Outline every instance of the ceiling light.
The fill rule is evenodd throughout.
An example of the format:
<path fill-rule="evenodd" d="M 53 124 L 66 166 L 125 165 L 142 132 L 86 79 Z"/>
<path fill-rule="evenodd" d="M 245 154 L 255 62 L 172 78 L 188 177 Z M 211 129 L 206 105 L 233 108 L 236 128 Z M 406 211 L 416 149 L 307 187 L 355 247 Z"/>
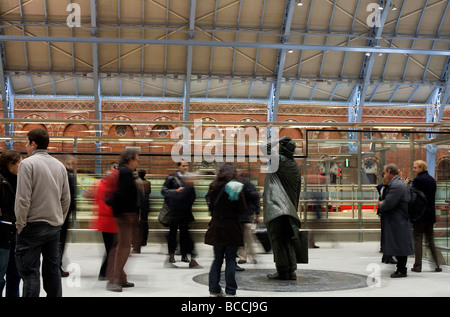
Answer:
<path fill-rule="evenodd" d="M 302 0 L 297 0 L 297 6 L 302 6 L 303 4 L 302 5 Z"/>
<path fill-rule="evenodd" d="M 293 51 L 294 50 L 290 49 L 289 48 L 288 53 L 293 53 Z"/>
<path fill-rule="evenodd" d="M 394 5 L 392 5 L 392 10 L 395 11 L 397 10 L 397 7 Z"/>
<path fill-rule="evenodd" d="M 369 57 L 371 54 L 370 52 L 366 52 L 365 55 Z"/>

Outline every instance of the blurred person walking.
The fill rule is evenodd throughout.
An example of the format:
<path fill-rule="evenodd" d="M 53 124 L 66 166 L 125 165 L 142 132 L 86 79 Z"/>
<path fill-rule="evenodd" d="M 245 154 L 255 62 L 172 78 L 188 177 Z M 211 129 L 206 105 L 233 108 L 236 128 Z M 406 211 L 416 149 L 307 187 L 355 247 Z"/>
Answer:
<path fill-rule="evenodd" d="M 112 207 L 106 204 L 105 200 L 106 194 L 114 190 L 115 182 L 118 178 L 118 163 L 114 162 L 109 165 L 109 167 L 106 176 L 101 179 L 99 183 L 95 185 L 94 196 L 93 195 L 95 207 L 94 211 L 97 217 L 92 225 L 92 228 L 102 232 L 103 241 L 105 248 L 105 255 L 103 259 L 98 278 L 100 280 L 106 280 L 107 266 L 108 260 L 110 257 L 111 251 L 117 244 L 117 223 L 114 217 Z"/>
<path fill-rule="evenodd" d="M 141 169 L 137 172 L 139 177 L 136 181 L 138 185 L 140 198 L 140 208 L 138 221 L 136 230 L 134 231 L 133 240 L 133 247 L 132 251 L 135 253 L 140 253 L 141 246 L 147 245 L 149 225 L 148 227 L 148 215 L 150 206 L 149 203 L 149 196 L 151 192 L 151 184 L 145 177 L 146 171 Z"/>
<path fill-rule="evenodd" d="M 20 279 L 20 275 L 15 262 L 15 242 L 16 238 L 15 217 L 14 209 L 17 181 L 18 167 L 22 160 L 21 154 L 15 151 L 7 150 L 0 155 L 0 297 L 2 297 L 3 291 L 6 285 L 5 297 L 20 297 L 19 289 Z"/>
<path fill-rule="evenodd" d="M 247 207 L 247 211 L 239 216 L 241 222 L 243 226 L 244 245 L 238 248 L 238 255 L 239 259 L 238 263 L 242 264 L 248 261 L 255 264 L 257 263 L 256 254 L 254 247 L 254 234 L 251 227 L 259 222 L 260 208 L 260 194 L 255 185 L 250 182 L 248 173 L 243 171 L 238 174 L 238 181 L 244 184 L 243 191 Z"/>
<path fill-rule="evenodd" d="M 212 211 L 212 216 L 205 237 L 205 244 L 212 245 L 214 252 L 214 259 L 211 266 L 209 274 L 209 291 L 211 297 L 236 296 L 237 285 L 235 277 L 236 269 L 236 259 L 238 247 L 244 245 L 242 225 L 238 216 L 244 213 L 247 209 L 245 198 L 243 192 L 244 184 L 236 180 L 237 174 L 236 168 L 230 163 L 224 163 L 221 167 L 218 174 L 209 187 L 208 193 L 210 200 L 210 207 Z M 224 258 L 226 263 L 225 272 L 225 278 L 226 286 L 224 294 L 219 284 L 220 280 L 221 269 Z"/>
<path fill-rule="evenodd" d="M 436 272 L 441 272 L 443 268 L 440 268 L 434 239 L 434 230 L 433 228 L 436 221 L 435 202 L 435 198 L 437 186 L 433 177 L 429 175 L 426 162 L 422 160 L 416 160 L 413 164 L 413 171 L 416 175 L 412 182 L 412 186 L 423 192 L 425 194 L 427 201 L 427 206 L 423 215 L 415 221 L 412 221 L 413 225 L 413 229 L 415 256 L 415 261 L 410 271 L 421 272 L 422 268 L 422 251 L 423 237 L 425 234 L 425 239 L 431 252 L 434 261 L 436 266 L 435 269 Z"/>
<path fill-rule="evenodd" d="M 169 255 L 164 266 L 174 266 L 175 260 L 174 256 L 177 244 L 177 231 L 180 230 L 180 251 L 183 262 L 188 262 L 190 268 L 201 268 L 195 259 L 196 253 L 193 240 L 189 232 L 189 224 L 195 220 L 192 213 L 192 207 L 196 197 L 195 189 L 192 181 L 187 174 L 189 167 L 189 163 L 183 160 L 177 163 L 178 170 L 177 173 L 169 175 L 164 182 L 161 192 L 170 210 L 171 217 L 171 221 L 168 238 L 168 251 Z M 186 256 L 191 253 L 191 260 Z"/>
<path fill-rule="evenodd" d="M 408 213 L 408 206 L 410 199 L 410 192 L 408 187 L 403 180 L 399 177 L 400 172 L 398 167 L 394 164 L 387 164 L 384 168 L 384 176 L 389 184 L 387 192 L 384 200 L 378 203 L 380 216 L 384 217 L 383 238 L 383 253 L 395 256 L 397 260 L 397 270 L 390 276 L 393 278 L 407 277 L 407 257 L 415 252 L 414 250 L 411 226 Z"/>
<path fill-rule="evenodd" d="M 40 258 L 42 253 L 42 273 L 43 285 L 48 297 L 62 297 L 62 291 L 59 244 L 60 238 L 60 231 L 68 212 L 70 204 L 70 192 L 66 168 L 62 163 L 48 154 L 47 149 L 49 138 L 47 131 L 40 129 L 35 129 L 28 132 L 25 147 L 29 156 L 20 163 L 18 172 L 15 208 L 17 234 L 16 249 L 16 263 L 23 280 L 23 297 L 38 297 L 40 292 Z"/>
<path fill-rule="evenodd" d="M 112 206 L 114 215 L 118 226 L 118 231 L 117 235 L 118 241 L 116 246 L 111 252 L 111 257 L 108 261 L 107 277 L 108 281 L 106 288 L 108 291 L 121 292 L 123 287 L 134 287 L 134 284 L 128 281 L 124 268 L 130 254 L 132 241 L 133 229 L 135 228 L 139 211 L 139 195 L 134 172 L 138 166 L 139 158 L 138 152 L 132 149 L 125 149 L 122 153 L 119 161 L 117 191 L 114 193 Z"/>
<path fill-rule="evenodd" d="M 65 219 L 64 223 L 61 228 L 60 237 L 60 245 L 61 263 L 60 268 L 61 266 L 61 277 L 65 277 L 69 276 L 69 273 L 63 270 L 62 265 L 65 247 L 67 239 L 67 235 L 70 219 L 71 214 L 76 211 L 76 181 L 74 177 L 75 166 L 76 162 L 76 158 L 72 155 L 66 155 L 62 161 L 67 171 L 67 175 L 69 184 L 70 194 L 71 199 L 68 213 Z"/>

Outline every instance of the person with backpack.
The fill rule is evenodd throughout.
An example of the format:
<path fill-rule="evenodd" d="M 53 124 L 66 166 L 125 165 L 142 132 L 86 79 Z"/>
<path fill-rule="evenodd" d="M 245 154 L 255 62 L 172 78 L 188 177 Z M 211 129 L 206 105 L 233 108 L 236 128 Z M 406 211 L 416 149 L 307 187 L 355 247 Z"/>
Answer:
<path fill-rule="evenodd" d="M 416 220 L 412 220 L 413 230 L 415 254 L 415 261 L 411 271 L 416 272 L 421 272 L 422 268 L 422 248 L 423 238 L 424 234 L 436 266 L 435 271 L 440 273 L 442 270 L 439 265 L 434 239 L 434 232 L 433 228 L 436 221 L 435 204 L 435 196 L 437 187 L 434 178 L 428 173 L 426 161 L 420 160 L 415 160 L 413 167 L 413 171 L 416 175 L 412 182 L 412 186 L 424 193 L 427 200 L 426 208 L 423 215 Z"/>
<path fill-rule="evenodd" d="M 408 205 L 410 201 L 410 194 L 409 187 L 399 176 L 400 172 L 398 167 L 394 164 L 387 164 L 384 168 L 384 177 L 389 184 L 385 199 L 378 203 L 378 211 L 384 219 L 384 227 L 382 232 L 383 248 L 383 252 L 387 254 L 396 256 L 397 262 L 397 270 L 391 276 L 391 278 L 407 277 L 407 269 L 406 265 L 408 256 L 414 254 L 414 249 L 408 210 Z"/>
<path fill-rule="evenodd" d="M 218 174 L 209 187 L 208 194 L 210 198 L 210 203 L 212 214 L 205 237 L 205 244 L 213 246 L 214 257 L 209 274 L 209 287 L 210 297 L 236 296 L 237 285 L 235 277 L 236 271 L 236 260 L 238 247 L 244 245 L 243 230 L 239 215 L 244 214 L 247 208 L 245 197 L 243 192 L 244 184 L 236 180 L 237 175 L 237 171 L 234 165 L 230 163 L 224 163 L 221 167 Z M 221 288 L 220 283 L 221 269 L 224 258 L 226 263 L 225 270 L 225 294 Z"/>

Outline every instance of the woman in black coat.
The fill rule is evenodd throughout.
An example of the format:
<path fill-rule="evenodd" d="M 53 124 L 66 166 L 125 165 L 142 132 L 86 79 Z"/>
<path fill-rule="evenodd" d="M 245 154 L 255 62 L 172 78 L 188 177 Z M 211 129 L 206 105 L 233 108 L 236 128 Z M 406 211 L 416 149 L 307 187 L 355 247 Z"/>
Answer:
<path fill-rule="evenodd" d="M 16 220 L 14 210 L 18 167 L 22 159 L 21 154 L 15 151 L 7 150 L 0 155 L 0 298 L 6 284 L 6 297 L 19 297 L 19 293 L 20 275 L 15 263 L 15 236 L 16 232 L 15 223 Z M 5 276 L 7 277 L 5 281 Z"/>
<path fill-rule="evenodd" d="M 209 272 L 209 291 L 211 297 L 225 296 L 219 284 L 220 280 L 220 273 L 224 258 L 226 263 L 225 274 L 226 285 L 225 292 L 226 296 L 233 296 L 236 294 L 237 284 L 235 278 L 237 249 L 244 244 L 242 226 L 238 216 L 246 211 L 246 205 L 245 198 L 242 191 L 244 185 L 236 180 L 237 172 L 235 166 L 229 163 L 226 163 L 222 165 L 216 178 L 211 184 L 209 188 L 208 194 L 210 198 L 210 207 L 212 211 L 212 217 L 207 231 L 205 235 L 205 243 L 213 246 L 214 252 L 214 259 Z"/>

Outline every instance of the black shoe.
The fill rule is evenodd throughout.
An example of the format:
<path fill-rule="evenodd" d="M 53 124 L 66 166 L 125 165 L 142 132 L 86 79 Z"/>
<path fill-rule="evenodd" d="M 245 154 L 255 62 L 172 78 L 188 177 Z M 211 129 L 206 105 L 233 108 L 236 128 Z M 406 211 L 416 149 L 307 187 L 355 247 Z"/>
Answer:
<path fill-rule="evenodd" d="M 267 276 L 269 279 L 284 280 L 296 280 L 297 278 L 295 272 L 288 273 L 284 273 L 280 274 L 277 272 L 273 274 L 267 274 Z"/>
<path fill-rule="evenodd" d="M 399 272 L 401 271 L 398 271 L 394 272 L 392 275 L 391 273 L 391 278 L 396 278 L 407 277 L 407 274 L 405 273 Z"/>
<path fill-rule="evenodd" d="M 244 271 L 246 270 L 238 265 L 236 265 L 236 271 Z"/>
<path fill-rule="evenodd" d="M 187 256 L 188 255 L 182 255 L 181 261 L 187 263 L 191 262 L 190 261 Z"/>

